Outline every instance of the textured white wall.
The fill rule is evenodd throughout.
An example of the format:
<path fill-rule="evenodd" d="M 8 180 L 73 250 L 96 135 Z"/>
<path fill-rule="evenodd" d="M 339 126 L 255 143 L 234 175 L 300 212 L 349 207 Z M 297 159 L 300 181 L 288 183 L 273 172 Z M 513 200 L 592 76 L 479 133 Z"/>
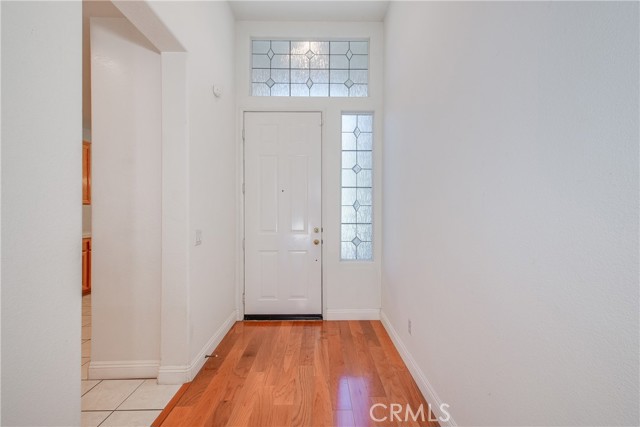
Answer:
<path fill-rule="evenodd" d="M 187 183 L 186 193 L 188 232 L 183 237 L 188 246 L 187 295 L 188 324 L 184 331 L 188 338 L 188 360 L 172 362 L 197 366 L 205 361 L 201 353 L 211 351 L 212 340 L 217 332 L 223 332 L 226 322 L 235 313 L 235 252 L 236 196 L 234 86 L 234 19 L 227 2 L 151 2 L 151 7 L 161 21 L 175 36 L 186 51 L 186 79 L 187 89 L 186 110 L 187 132 L 185 144 Z M 219 98 L 214 97 L 212 89 L 214 84 L 221 87 L 225 93 Z M 196 229 L 202 230 L 202 245 L 194 246 Z M 180 70 L 172 68 L 172 74 Z"/>
<path fill-rule="evenodd" d="M 116 365 L 143 363 L 157 366 L 160 356 L 161 238 L 161 71 L 160 54 L 125 18 L 91 18 L 92 87 L 92 294 L 93 322 L 92 355 L 89 376 L 95 378 L 111 376 Z M 156 376 L 132 367 L 129 372 L 117 376 Z"/>
<path fill-rule="evenodd" d="M 638 268 L 638 3 L 444 3 L 392 2 L 386 20 L 385 87 L 384 206 L 383 311 L 415 360 L 459 425 L 639 425 L 638 352 L 639 345 Z M 407 333 L 408 317 L 413 321 L 413 335 Z"/>
<path fill-rule="evenodd" d="M 80 424 L 80 370 L 81 262 L 81 37 L 81 4 L 77 2 L 3 2 L 1 6 L 2 58 L 2 307 L 2 376 L 1 380 L 2 410 L 1 424 L 8 426 L 68 426 Z"/>
<path fill-rule="evenodd" d="M 242 111 L 321 111 L 323 115 L 322 161 L 323 281 L 323 300 L 325 319 L 351 318 L 378 318 L 380 305 L 380 289 L 382 210 L 381 174 L 383 85 L 383 24 L 375 22 L 264 22 L 238 21 L 236 39 L 237 100 L 239 113 L 238 148 L 239 177 L 242 169 L 241 142 Z M 360 98 L 284 97 L 250 97 L 251 67 L 251 37 L 270 38 L 310 39 L 337 38 L 370 38 L 370 54 L 369 97 Z M 340 256 L 341 197 L 341 112 L 374 112 L 374 184 L 373 188 L 374 206 L 374 260 L 365 262 L 341 262 Z M 238 258 L 239 270 L 239 290 L 243 289 L 243 260 L 241 252 Z M 238 189 L 239 201 L 243 201 Z"/>

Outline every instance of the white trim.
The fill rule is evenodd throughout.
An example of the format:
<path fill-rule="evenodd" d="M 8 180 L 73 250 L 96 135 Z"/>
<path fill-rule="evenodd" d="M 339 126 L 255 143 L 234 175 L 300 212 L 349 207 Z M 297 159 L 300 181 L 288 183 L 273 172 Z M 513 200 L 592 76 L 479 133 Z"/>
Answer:
<path fill-rule="evenodd" d="M 165 366 L 160 366 L 158 374 L 158 384 L 182 384 L 186 383 L 190 381 L 189 377 L 190 367 L 186 365 L 169 365 Z"/>
<path fill-rule="evenodd" d="M 203 347 L 196 357 L 191 361 L 190 365 L 169 365 L 160 367 L 157 376 L 159 384 L 182 384 L 193 380 L 206 361 L 205 356 L 211 353 L 217 347 L 236 321 L 237 317 L 237 313 L 235 309 L 227 318 L 220 327 Z"/>
<path fill-rule="evenodd" d="M 159 360 L 135 360 L 133 361 L 91 361 L 89 365 L 88 376 L 89 379 L 120 379 L 143 378 L 157 378 L 160 363 Z"/>
<path fill-rule="evenodd" d="M 380 320 L 380 309 L 375 309 L 326 309 L 324 317 L 325 320 Z"/>
<path fill-rule="evenodd" d="M 236 322 L 237 315 L 235 309 L 226 319 L 219 329 L 218 329 L 197 355 L 191 362 L 189 376 L 189 381 L 191 381 L 198 373 L 206 361 L 205 356 L 211 354 Z"/>
<path fill-rule="evenodd" d="M 238 217 L 236 224 L 236 289 L 236 303 L 237 321 L 243 320 L 244 316 L 244 305 L 243 296 L 244 292 L 245 266 L 245 256 L 243 242 L 245 238 L 245 228 L 244 195 L 241 187 L 244 183 L 244 110 L 241 108 L 237 110 L 236 124 L 237 122 L 236 137 L 237 142 L 236 165 L 236 181 L 237 185 L 236 192 L 236 201 Z"/>
<path fill-rule="evenodd" d="M 446 415 L 440 410 L 441 406 L 444 402 L 440 399 L 435 390 L 428 380 L 426 376 L 404 344 L 399 335 L 392 325 L 389 319 L 383 311 L 380 311 L 380 318 L 383 325 L 387 331 L 400 355 L 407 366 L 412 376 L 416 382 L 426 401 L 429 403 L 434 414 L 439 419 L 447 419 Z M 453 427 L 457 426 L 451 414 L 449 414 L 448 421 L 438 421 L 442 427 L 446 426 Z"/>

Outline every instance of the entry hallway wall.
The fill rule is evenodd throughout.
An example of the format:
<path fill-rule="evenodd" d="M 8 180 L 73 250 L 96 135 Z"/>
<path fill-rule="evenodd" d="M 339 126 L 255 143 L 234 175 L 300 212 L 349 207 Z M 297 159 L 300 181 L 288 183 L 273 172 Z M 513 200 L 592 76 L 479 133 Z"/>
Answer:
<path fill-rule="evenodd" d="M 227 2 L 166 2 L 158 1 L 149 3 L 155 13 L 185 48 L 187 57 L 186 66 L 188 141 L 188 156 L 187 160 L 188 186 L 185 190 L 188 207 L 188 223 L 189 235 L 184 237 L 189 247 L 187 275 L 184 279 L 188 282 L 188 329 L 184 331 L 188 338 L 187 358 L 182 362 L 187 366 L 167 367 L 177 371 L 187 369 L 185 381 L 190 380 L 204 362 L 204 355 L 210 353 L 236 319 L 235 289 L 236 213 L 235 125 L 234 42 L 234 18 Z M 202 230 L 202 245 L 195 246 L 195 230 Z M 222 89 L 222 95 L 219 99 L 213 95 L 213 84 Z M 168 373 L 164 375 L 160 374 L 170 383 L 177 377 Z"/>
<path fill-rule="evenodd" d="M 78 366 L 80 355 L 81 277 L 81 74 L 82 6 L 80 2 L 18 2 L 4 1 L 0 3 L 2 42 L 2 132 L 2 189 L 2 299 L 2 356 L 1 401 L 3 426 L 71 426 L 80 424 L 80 373 Z"/>
<path fill-rule="evenodd" d="M 160 356 L 161 242 L 161 55 L 126 18 L 91 18 L 92 144 L 92 342 L 89 378 L 156 378 Z"/>
<path fill-rule="evenodd" d="M 458 425 L 639 425 L 638 187 L 638 3 L 497 3 L 391 2 L 385 25 L 385 140 L 383 157 L 383 318 L 406 348 L 427 398 L 440 397 Z"/>

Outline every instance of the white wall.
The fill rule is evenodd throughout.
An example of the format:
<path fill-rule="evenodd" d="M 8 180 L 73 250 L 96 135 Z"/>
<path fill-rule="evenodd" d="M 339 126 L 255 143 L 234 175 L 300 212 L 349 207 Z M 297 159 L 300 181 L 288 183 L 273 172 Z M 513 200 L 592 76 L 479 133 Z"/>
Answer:
<path fill-rule="evenodd" d="M 426 378 L 460 425 L 639 425 L 638 356 L 639 340 L 638 319 L 638 3 L 410 3 L 392 2 L 386 19 L 385 100 L 383 313 L 412 358 L 424 392 L 429 395 Z M 407 333 L 408 317 L 413 321 L 413 336 Z"/>
<path fill-rule="evenodd" d="M 81 6 L 79 2 L 3 2 L 1 6 L 2 56 L 2 296 L 2 425 L 70 426 L 80 424 L 80 374 L 81 250 Z"/>
<path fill-rule="evenodd" d="M 83 49 L 82 72 L 82 84 L 83 135 L 87 130 L 90 136 L 91 122 L 91 63 L 90 40 L 90 17 L 115 17 L 122 18 L 123 16 L 111 1 L 100 0 L 98 1 L 84 1 L 82 4 L 82 27 Z"/>
<path fill-rule="evenodd" d="M 325 318 L 330 320 L 363 318 L 378 319 L 380 306 L 380 287 L 382 211 L 381 178 L 383 75 L 383 23 L 348 22 L 332 23 L 308 22 L 266 22 L 238 21 L 236 28 L 236 58 L 238 113 L 238 171 L 242 171 L 241 141 L 242 111 L 321 111 L 323 116 L 322 190 L 323 252 L 323 301 Z M 370 38 L 370 52 L 369 97 L 357 98 L 250 97 L 251 69 L 251 38 L 315 39 L 358 38 Z M 341 114 L 343 112 L 374 112 L 374 260 L 370 262 L 340 262 L 341 186 Z M 243 285 L 243 259 L 241 249 L 238 255 L 238 306 L 242 307 L 241 296 Z M 238 188 L 239 211 L 242 212 L 242 201 L 240 189 Z M 242 239 L 242 221 L 238 233 Z"/>
<path fill-rule="evenodd" d="M 188 284 L 186 298 L 188 323 L 186 327 L 188 353 L 185 360 L 171 359 L 174 370 L 187 369 L 185 380 L 189 380 L 205 362 L 204 355 L 212 351 L 235 320 L 235 265 L 236 237 L 235 233 L 236 215 L 235 123 L 234 68 L 234 19 L 226 2 L 151 2 L 151 7 L 161 21 L 175 36 L 186 51 L 186 69 L 170 66 L 174 77 L 182 72 L 187 85 L 185 102 L 187 126 L 185 159 L 187 186 L 184 199 L 187 206 L 188 235 L 182 236 L 188 244 L 186 280 Z M 214 84 L 223 88 L 223 97 L 214 97 L 212 88 Z M 194 246 L 196 229 L 202 230 L 202 245 Z"/>
<path fill-rule="evenodd" d="M 160 54 L 125 18 L 91 18 L 92 89 L 92 310 L 92 350 L 89 378 L 130 377 L 156 377 L 160 357 L 161 238 L 161 71 Z"/>

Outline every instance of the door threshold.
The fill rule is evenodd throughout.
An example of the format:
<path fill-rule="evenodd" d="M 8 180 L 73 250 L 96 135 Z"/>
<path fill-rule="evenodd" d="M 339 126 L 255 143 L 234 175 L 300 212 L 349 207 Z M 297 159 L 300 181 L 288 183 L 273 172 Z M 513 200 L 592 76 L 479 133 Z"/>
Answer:
<path fill-rule="evenodd" d="M 244 321 L 259 321 L 272 320 L 276 321 L 287 320 L 316 320 L 320 321 L 324 319 L 321 314 L 254 314 L 256 315 L 244 314 Z"/>

